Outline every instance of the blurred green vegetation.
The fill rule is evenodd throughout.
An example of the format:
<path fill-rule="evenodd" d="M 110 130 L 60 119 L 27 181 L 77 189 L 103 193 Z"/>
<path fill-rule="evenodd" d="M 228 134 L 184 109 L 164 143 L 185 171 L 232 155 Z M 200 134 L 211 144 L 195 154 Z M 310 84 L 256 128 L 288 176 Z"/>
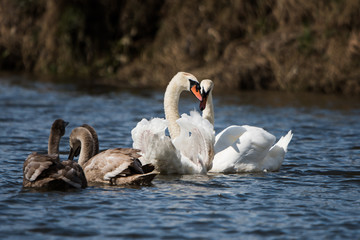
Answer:
<path fill-rule="evenodd" d="M 295 91 L 312 91 L 328 93 L 360 94 L 360 1 L 355 0 L 313 1 L 289 0 L 231 0 L 227 1 L 205 0 L 200 1 L 182 0 L 123 0 L 1 0 L 0 5 L 0 70 L 5 71 L 23 71 L 42 76 L 58 76 L 62 77 L 79 76 L 75 79 L 90 79 L 95 82 L 112 86 L 128 85 L 137 87 L 165 86 L 173 75 L 179 71 L 189 71 L 200 79 L 205 78 L 214 79 L 217 89 L 265 89 Z"/>

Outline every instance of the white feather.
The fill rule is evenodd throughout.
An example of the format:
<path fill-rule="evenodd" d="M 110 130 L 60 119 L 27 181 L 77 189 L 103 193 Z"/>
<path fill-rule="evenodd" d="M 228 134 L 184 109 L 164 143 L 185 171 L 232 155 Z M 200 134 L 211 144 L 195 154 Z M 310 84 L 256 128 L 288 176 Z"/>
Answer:
<path fill-rule="evenodd" d="M 141 150 L 142 156 L 141 160 L 143 164 L 152 163 L 158 171 L 164 174 L 187 174 L 206 173 L 211 167 L 212 157 L 209 153 L 209 145 L 213 145 L 214 141 L 214 133 L 212 125 L 208 121 L 203 119 L 198 112 L 192 111 L 190 115 L 184 114 L 176 121 L 180 127 L 180 135 L 172 141 L 169 136 L 164 135 L 167 127 L 167 121 L 163 119 L 155 118 L 148 121 L 144 119 L 138 123 L 136 127 L 132 131 L 133 147 Z"/>

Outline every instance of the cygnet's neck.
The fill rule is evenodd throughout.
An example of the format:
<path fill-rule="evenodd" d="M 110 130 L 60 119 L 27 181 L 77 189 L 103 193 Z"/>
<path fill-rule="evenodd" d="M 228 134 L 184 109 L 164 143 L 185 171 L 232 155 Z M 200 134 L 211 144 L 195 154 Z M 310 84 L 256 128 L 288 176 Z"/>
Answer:
<path fill-rule="evenodd" d="M 89 131 L 87 129 L 86 131 L 82 131 L 84 132 L 79 136 L 78 140 L 80 140 L 81 144 L 81 149 L 79 157 L 78 162 L 83 168 L 86 163 L 87 163 L 89 159 L 93 157 L 94 153 L 94 145 L 92 137 Z"/>
<path fill-rule="evenodd" d="M 99 153 L 99 145 L 98 136 L 94 128 L 91 126 L 87 124 L 82 124 L 84 125 L 80 126 L 85 128 L 91 133 L 94 145 L 93 152 L 94 150 L 93 155 L 95 155 Z"/>
<path fill-rule="evenodd" d="M 204 109 L 202 114 L 203 118 L 208 120 L 213 126 L 214 124 L 214 110 L 212 96 L 212 90 L 211 90 L 207 98 L 205 109 Z"/>
<path fill-rule="evenodd" d="M 59 154 L 59 146 L 60 140 L 62 136 L 61 136 L 58 134 L 57 134 L 51 129 L 48 142 L 48 154 L 50 155 Z"/>
<path fill-rule="evenodd" d="M 175 139 L 176 137 L 180 135 L 180 127 L 176 122 L 176 120 L 180 118 L 178 108 L 179 101 L 180 95 L 183 90 L 179 87 L 176 81 L 170 81 L 170 82 L 166 89 L 164 97 L 164 106 L 165 116 L 168 122 L 168 127 L 171 139 Z"/>

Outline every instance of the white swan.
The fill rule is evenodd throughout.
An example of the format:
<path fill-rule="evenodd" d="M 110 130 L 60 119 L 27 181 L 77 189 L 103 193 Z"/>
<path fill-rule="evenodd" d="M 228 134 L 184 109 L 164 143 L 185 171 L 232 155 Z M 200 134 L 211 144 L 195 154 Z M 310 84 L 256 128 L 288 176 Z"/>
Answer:
<path fill-rule="evenodd" d="M 275 136 L 261 128 L 245 125 L 241 126 L 233 125 L 225 129 L 216 135 L 214 148 L 215 154 L 213 161 L 213 166 L 210 172 L 236 173 L 241 172 L 277 171 L 281 167 L 285 154 L 287 151 L 287 147 L 291 140 L 293 135 L 291 130 L 274 145 L 276 139 Z M 214 124 L 214 113 L 212 99 L 212 92 L 214 84 L 210 79 L 202 80 L 200 85 L 203 99 L 200 104 L 200 109 L 203 110 L 203 118 Z"/>
<path fill-rule="evenodd" d="M 161 118 L 155 118 L 150 120 L 142 119 L 132 131 L 133 147 L 141 150 L 142 158 L 139 159 L 144 163 L 152 163 L 161 174 L 205 174 L 212 167 L 214 136 L 213 126 L 208 121 L 204 120 L 198 112 L 192 111 L 190 115 L 182 114 L 181 119 L 178 112 L 178 105 L 181 92 L 186 91 L 190 91 L 200 100 L 202 99 L 198 80 L 191 74 L 183 72 L 178 72 L 172 79 L 168 85 L 164 97 L 164 107 L 166 120 Z M 167 127 L 171 136 L 166 136 L 165 131 Z"/>

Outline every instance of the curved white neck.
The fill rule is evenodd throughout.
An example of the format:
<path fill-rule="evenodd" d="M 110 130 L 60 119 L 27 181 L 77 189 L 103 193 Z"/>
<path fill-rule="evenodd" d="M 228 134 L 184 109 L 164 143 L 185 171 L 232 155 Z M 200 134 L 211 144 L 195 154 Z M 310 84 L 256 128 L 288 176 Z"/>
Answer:
<path fill-rule="evenodd" d="M 212 96 L 212 91 L 211 91 L 208 96 L 207 98 L 205 110 L 204 108 L 202 115 L 203 118 L 208 120 L 213 126 L 214 124 L 214 112 Z"/>
<path fill-rule="evenodd" d="M 178 107 L 180 95 L 183 90 L 177 85 L 175 81 L 171 81 L 167 87 L 165 92 L 164 99 L 164 106 L 165 118 L 167 119 L 168 123 L 168 127 L 171 139 L 175 139 L 176 137 L 180 135 L 180 127 L 176 122 L 176 120 L 180 118 L 178 110 Z"/>

